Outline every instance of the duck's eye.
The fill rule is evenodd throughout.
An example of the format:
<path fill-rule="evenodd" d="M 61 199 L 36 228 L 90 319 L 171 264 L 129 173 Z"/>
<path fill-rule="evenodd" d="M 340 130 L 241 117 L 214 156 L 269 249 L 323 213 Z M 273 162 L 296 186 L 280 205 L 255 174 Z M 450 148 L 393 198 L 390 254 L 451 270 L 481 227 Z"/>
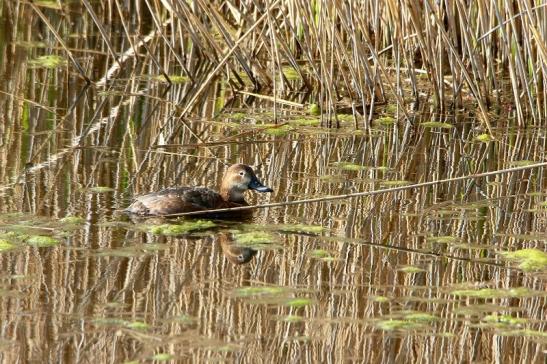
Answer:
<path fill-rule="evenodd" d="M 242 170 L 239 174 L 240 176 L 244 176 L 245 174 L 244 170 L 243 172 Z"/>

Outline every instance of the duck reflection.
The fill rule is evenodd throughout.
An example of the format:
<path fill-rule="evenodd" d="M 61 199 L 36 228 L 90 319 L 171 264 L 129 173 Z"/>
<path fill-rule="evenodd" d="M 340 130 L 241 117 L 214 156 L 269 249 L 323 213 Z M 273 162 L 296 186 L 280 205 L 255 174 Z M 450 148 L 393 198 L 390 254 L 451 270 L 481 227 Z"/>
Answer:
<path fill-rule="evenodd" d="M 232 238 L 230 234 L 226 233 L 222 233 L 218 235 L 221 248 L 223 254 L 231 263 L 240 265 L 250 262 L 257 252 L 256 250 L 247 247 L 243 247 L 236 244 Z"/>

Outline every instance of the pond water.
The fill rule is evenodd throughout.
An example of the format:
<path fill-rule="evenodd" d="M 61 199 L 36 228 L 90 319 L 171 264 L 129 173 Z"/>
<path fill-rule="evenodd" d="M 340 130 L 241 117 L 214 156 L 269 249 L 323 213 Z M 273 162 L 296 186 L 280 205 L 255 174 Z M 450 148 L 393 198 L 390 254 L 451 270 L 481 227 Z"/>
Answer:
<path fill-rule="evenodd" d="M 494 122 L 496 140 L 485 140 L 471 106 L 448 116 L 417 110 L 409 122 L 398 118 L 396 107 L 380 108 L 370 129 L 357 128 L 353 116 L 340 115 L 338 128 L 327 126 L 326 118 L 310 114 L 307 108 L 279 106 L 274 120 L 271 103 L 232 93 L 223 78 L 211 83 L 193 113 L 179 117 L 192 90 L 188 83 L 169 85 L 134 71 L 141 63 L 122 69 L 108 87 L 86 86 L 70 63 L 52 67 L 32 62 L 52 49 L 39 44 L 47 29 L 34 33 L 25 24 L 15 33 L 7 32 L 4 21 L 0 54 L 0 362 L 19 362 L 238 361 L 247 362 L 510 362 L 543 363 L 546 355 L 546 276 L 547 183 L 545 167 L 376 195 L 253 210 L 251 216 L 225 220 L 183 219 L 132 219 L 121 212 L 136 195 L 175 185 L 202 185 L 216 189 L 228 164 L 242 162 L 253 166 L 261 180 L 275 191 L 270 194 L 248 194 L 249 203 L 260 204 L 335 196 L 480 173 L 545 161 L 546 131 L 540 128 L 514 129 L 506 119 Z M 92 40 L 77 38 L 83 51 L 79 58 L 96 80 L 106 71 L 107 52 L 92 53 Z M 432 121 L 454 125 L 426 124 Z"/>

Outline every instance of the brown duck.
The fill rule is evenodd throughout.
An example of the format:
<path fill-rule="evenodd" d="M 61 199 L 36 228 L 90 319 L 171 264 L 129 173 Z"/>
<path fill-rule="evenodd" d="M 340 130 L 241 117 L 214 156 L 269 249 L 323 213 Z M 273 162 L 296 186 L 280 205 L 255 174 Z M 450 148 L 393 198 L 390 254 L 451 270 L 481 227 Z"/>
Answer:
<path fill-rule="evenodd" d="M 128 213 L 146 216 L 165 215 L 207 210 L 225 208 L 244 206 L 248 205 L 244 198 L 244 192 L 250 189 L 260 192 L 274 192 L 271 188 L 265 186 L 259 181 L 252 168 L 247 165 L 241 164 L 234 164 L 228 168 L 223 177 L 219 193 L 210 189 L 203 187 L 179 187 L 169 188 L 156 192 L 137 197 L 131 205 L 124 210 Z"/>

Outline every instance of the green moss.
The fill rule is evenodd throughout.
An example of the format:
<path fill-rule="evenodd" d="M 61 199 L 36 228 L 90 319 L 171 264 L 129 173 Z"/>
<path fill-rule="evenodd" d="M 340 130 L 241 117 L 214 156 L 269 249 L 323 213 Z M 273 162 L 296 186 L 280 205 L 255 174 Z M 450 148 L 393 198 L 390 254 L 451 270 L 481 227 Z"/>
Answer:
<path fill-rule="evenodd" d="M 207 220 L 196 220 L 194 221 L 188 221 L 181 224 L 165 224 L 153 226 L 148 227 L 148 231 L 154 234 L 171 236 L 185 234 L 196 231 L 210 229 L 216 226 L 214 222 Z"/>
<path fill-rule="evenodd" d="M 60 241 L 56 239 L 49 236 L 34 235 L 29 237 L 26 241 L 27 244 L 32 246 L 39 247 L 48 247 L 57 245 L 61 242 Z"/>
<path fill-rule="evenodd" d="M 420 123 L 421 126 L 427 128 L 441 128 L 448 129 L 453 128 L 453 125 L 446 123 L 441 122 L 429 121 L 430 122 L 426 122 Z"/>
<path fill-rule="evenodd" d="M 547 254 L 543 251 L 537 249 L 531 248 L 509 252 L 504 252 L 500 253 L 504 258 L 518 262 L 518 267 L 525 271 L 534 271 L 543 270 L 547 269 Z"/>

